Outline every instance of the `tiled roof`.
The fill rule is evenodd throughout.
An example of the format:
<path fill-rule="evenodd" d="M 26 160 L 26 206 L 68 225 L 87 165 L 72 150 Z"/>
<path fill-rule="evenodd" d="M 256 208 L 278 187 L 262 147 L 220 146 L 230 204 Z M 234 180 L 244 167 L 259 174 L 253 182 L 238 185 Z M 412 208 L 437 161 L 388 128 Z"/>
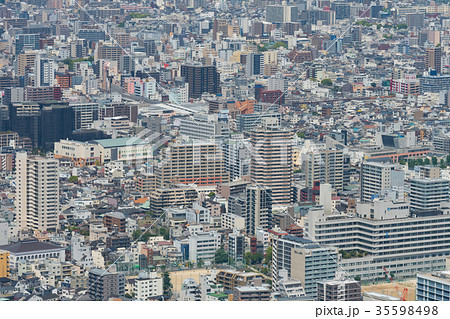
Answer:
<path fill-rule="evenodd" d="M 32 239 L 30 240 L 26 240 L 12 244 L 1 246 L 0 245 L 0 249 L 8 251 L 12 253 L 23 253 L 37 251 L 41 251 L 58 249 L 62 249 L 63 247 L 54 243 L 46 242 L 41 242 L 36 239 Z"/>

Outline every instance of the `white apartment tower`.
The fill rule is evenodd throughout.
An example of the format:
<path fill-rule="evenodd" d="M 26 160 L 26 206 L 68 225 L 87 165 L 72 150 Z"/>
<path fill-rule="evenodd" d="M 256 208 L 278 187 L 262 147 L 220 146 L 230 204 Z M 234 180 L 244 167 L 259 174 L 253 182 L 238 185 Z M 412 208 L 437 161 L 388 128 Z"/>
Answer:
<path fill-rule="evenodd" d="M 31 156 L 24 152 L 19 152 L 16 156 L 16 217 L 19 223 L 19 227 L 23 229 L 34 229 L 42 231 L 57 229 L 58 225 L 59 205 L 59 187 L 58 164 L 58 160 L 43 157 Z"/>

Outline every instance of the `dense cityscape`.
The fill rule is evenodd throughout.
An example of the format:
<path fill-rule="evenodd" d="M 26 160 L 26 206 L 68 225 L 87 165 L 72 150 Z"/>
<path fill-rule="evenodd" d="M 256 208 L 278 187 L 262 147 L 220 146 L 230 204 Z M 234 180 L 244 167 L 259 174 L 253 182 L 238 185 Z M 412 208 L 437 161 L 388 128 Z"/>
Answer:
<path fill-rule="evenodd" d="M 43 0 L 2 0 L 0 10 L 0 301 L 450 301 L 450 6 L 447 1 L 291 0 L 137 0 L 133 1 Z"/>

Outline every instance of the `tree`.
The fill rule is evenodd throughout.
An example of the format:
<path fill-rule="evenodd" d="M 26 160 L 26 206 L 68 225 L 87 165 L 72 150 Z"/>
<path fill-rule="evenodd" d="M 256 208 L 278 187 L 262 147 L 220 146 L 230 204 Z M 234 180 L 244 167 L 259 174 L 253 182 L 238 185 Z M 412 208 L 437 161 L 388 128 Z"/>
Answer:
<path fill-rule="evenodd" d="M 445 159 L 441 159 L 440 164 L 440 168 L 443 169 L 447 168 L 447 165 L 445 161 L 443 160 Z"/>
<path fill-rule="evenodd" d="M 321 81 L 321 85 L 324 86 L 331 86 L 332 84 L 332 80 L 330 79 L 324 79 Z"/>
<path fill-rule="evenodd" d="M 78 176 L 73 175 L 69 177 L 68 181 L 71 183 L 78 183 Z"/>
<path fill-rule="evenodd" d="M 272 259 L 273 250 L 272 247 L 268 247 L 266 250 L 265 256 L 264 259 L 264 264 L 268 265 L 269 264 L 271 263 Z"/>
<path fill-rule="evenodd" d="M 173 285 L 172 285 L 170 276 L 168 272 L 164 272 L 162 276 L 163 278 L 163 293 L 166 297 L 170 298 L 172 294 L 172 291 Z"/>
<path fill-rule="evenodd" d="M 415 165 L 415 160 L 411 159 L 409 159 L 408 162 L 408 167 L 409 169 L 413 169 Z"/>
<path fill-rule="evenodd" d="M 214 192 L 210 192 L 208 195 L 208 197 L 213 198 L 214 198 L 215 194 Z"/>
<path fill-rule="evenodd" d="M 372 82 L 374 83 L 371 83 L 372 88 L 373 87 L 376 87 L 377 86 L 376 83 Z"/>
<path fill-rule="evenodd" d="M 305 138 L 306 136 L 304 132 L 298 132 L 297 135 L 299 138 Z"/>
<path fill-rule="evenodd" d="M 165 228 L 166 227 L 162 227 L 159 229 L 159 233 L 165 240 L 169 240 L 170 238 L 170 234 L 169 229 Z"/>
<path fill-rule="evenodd" d="M 142 234 L 141 228 L 140 230 L 139 228 L 137 229 L 134 231 L 133 230 L 132 236 L 133 240 L 137 240 Z"/>
<path fill-rule="evenodd" d="M 277 49 L 282 46 L 285 48 L 287 48 L 287 45 L 285 43 L 281 42 L 278 42 L 273 45 L 273 49 Z"/>
<path fill-rule="evenodd" d="M 216 264 L 220 264 L 227 263 L 229 260 L 229 256 L 227 252 L 221 247 L 215 252 L 215 256 L 214 260 Z"/>
<path fill-rule="evenodd" d="M 438 161 L 437 157 L 433 156 L 435 157 L 432 157 L 432 162 L 433 166 L 436 166 L 438 162 Z"/>
<path fill-rule="evenodd" d="M 359 276 L 357 276 L 353 278 L 357 281 L 361 281 L 361 277 Z"/>
<path fill-rule="evenodd" d="M 405 165 L 406 164 L 406 160 L 403 159 L 399 161 L 400 166 L 401 165 Z"/>
<path fill-rule="evenodd" d="M 450 155 L 447 155 L 446 157 L 446 161 L 449 166 L 450 164 Z"/>
<path fill-rule="evenodd" d="M 426 158 L 424 161 L 424 165 L 430 165 L 431 162 L 429 158 Z"/>
<path fill-rule="evenodd" d="M 198 259 L 197 263 L 197 267 L 200 268 L 202 268 L 204 265 L 204 261 L 202 259 Z"/>

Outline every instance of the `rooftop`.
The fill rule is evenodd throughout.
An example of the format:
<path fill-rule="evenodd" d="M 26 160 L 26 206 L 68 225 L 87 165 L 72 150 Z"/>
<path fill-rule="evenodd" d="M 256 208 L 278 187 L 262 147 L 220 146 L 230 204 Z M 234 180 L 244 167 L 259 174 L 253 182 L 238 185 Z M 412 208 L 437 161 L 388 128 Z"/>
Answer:
<path fill-rule="evenodd" d="M 26 240 L 12 244 L 1 246 L 0 245 L 0 250 L 5 250 L 10 252 L 11 253 L 24 253 L 38 251 L 52 250 L 59 249 L 63 249 L 63 247 L 59 245 L 49 242 L 41 242 L 36 239 L 32 239 L 30 240 Z"/>

